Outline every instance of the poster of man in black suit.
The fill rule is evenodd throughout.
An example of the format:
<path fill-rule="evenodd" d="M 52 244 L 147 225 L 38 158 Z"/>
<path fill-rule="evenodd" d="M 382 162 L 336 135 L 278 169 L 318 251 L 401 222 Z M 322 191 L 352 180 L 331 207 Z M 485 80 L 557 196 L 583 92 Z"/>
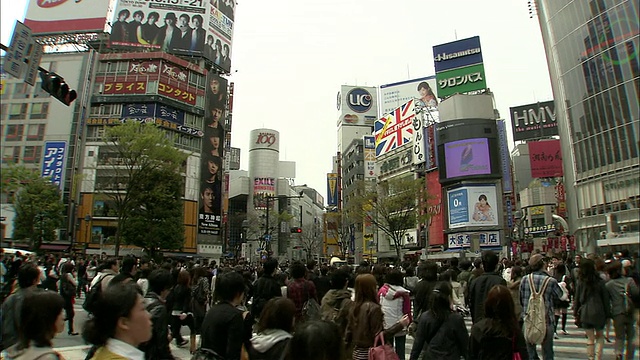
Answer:
<path fill-rule="evenodd" d="M 191 42 L 189 50 L 193 51 L 202 52 L 204 48 L 205 39 L 206 35 L 206 31 L 202 27 L 203 23 L 203 19 L 201 15 L 197 14 L 191 18 L 193 28 L 191 31 Z"/>
<path fill-rule="evenodd" d="M 184 50 L 188 50 L 191 45 L 191 29 L 189 25 L 190 21 L 190 15 L 184 13 L 179 16 L 177 27 L 179 31 L 179 35 L 171 45 L 170 47 L 173 51 L 173 49 Z"/>
<path fill-rule="evenodd" d="M 118 14 L 118 18 L 112 25 L 110 40 L 114 42 L 124 42 L 128 41 L 128 24 L 126 21 L 130 15 L 130 11 L 126 9 L 122 9 Z"/>
<path fill-rule="evenodd" d="M 144 18 L 144 13 L 139 10 L 133 13 L 133 17 L 132 21 L 127 24 L 128 28 L 128 42 L 133 44 L 140 43 L 138 36 L 138 29 L 142 26 L 142 22 Z"/>
<path fill-rule="evenodd" d="M 163 51 L 167 51 L 171 49 L 171 44 L 177 41 L 180 35 L 180 30 L 175 26 L 177 18 L 174 13 L 170 12 L 165 15 L 164 21 L 165 25 L 160 28 L 154 42 L 155 45 L 160 45 Z"/>

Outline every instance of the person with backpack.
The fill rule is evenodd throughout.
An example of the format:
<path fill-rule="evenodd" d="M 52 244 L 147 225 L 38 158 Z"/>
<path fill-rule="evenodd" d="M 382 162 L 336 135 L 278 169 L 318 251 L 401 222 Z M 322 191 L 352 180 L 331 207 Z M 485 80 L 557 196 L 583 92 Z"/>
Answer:
<path fill-rule="evenodd" d="M 539 359 L 536 349 L 537 345 L 541 345 L 545 360 L 554 360 L 554 354 L 553 344 L 554 330 L 554 301 L 561 299 L 565 299 L 563 291 L 556 280 L 544 271 L 547 267 L 547 262 L 541 254 L 535 254 L 529 258 L 529 266 L 531 273 L 522 278 L 520 286 L 520 299 L 522 307 L 522 315 L 524 322 L 523 330 L 527 344 L 527 351 L 531 360 Z"/>
<path fill-rule="evenodd" d="M 118 260 L 114 258 L 105 260 L 101 266 L 99 267 L 100 271 L 94 278 L 91 283 L 83 304 L 83 308 L 89 313 L 93 313 L 94 308 L 102 293 L 106 289 L 117 274 L 118 268 Z"/>
<path fill-rule="evenodd" d="M 340 268 L 332 271 L 330 280 L 331 288 L 321 300 L 321 306 L 322 320 L 331 321 L 337 324 L 341 331 L 341 334 L 344 334 L 347 324 L 347 318 L 350 306 L 352 302 L 351 300 L 352 292 L 347 288 L 349 281 L 350 274 Z"/>
<path fill-rule="evenodd" d="M 615 350 L 616 358 L 621 360 L 626 353 L 625 359 L 630 360 L 634 358 L 635 352 L 635 346 L 634 342 L 635 336 L 634 319 L 633 315 L 635 308 L 632 300 L 633 296 L 638 296 L 638 287 L 632 278 L 622 276 L 622 265 L 620 261 L 616 261 L 607 269 L 611 280 L 605 285 L 609 293 L 611 302 L 611 311 L 615 332 Z"/>

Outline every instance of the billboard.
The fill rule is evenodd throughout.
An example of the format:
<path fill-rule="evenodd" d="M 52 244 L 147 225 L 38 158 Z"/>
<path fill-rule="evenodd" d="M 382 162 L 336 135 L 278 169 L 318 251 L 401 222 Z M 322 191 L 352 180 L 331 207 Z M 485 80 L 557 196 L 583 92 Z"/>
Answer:
<path fill-rule="evenodd" d="M 225 116 L 225 112 L 228 95 L 227 90 L 228 81 L 211 71 L 207 75 L 206 97 L 205 101 L 206 107 L 201 155 L 201 164 L 200 199 L 198 230 L 200 234 L 213 235 L 220 235 L 222 216 L 222 186 L 223 166 L 225 130 L 222 122 Z"/>
<path fill-rule="evenodd" d="M 231 147 L 229 148 L 229 152 L 227 155 L 229 158 L 229 169 L 227 170 L 240 170 L 241 148 Z"/>
<path fill-rule="evenodd" d="M 435 107 L 439 104 L 435 93 L 436 85 L 435 75 L 421 78 L 388 84 L 380 86 L 380 117 L 384 116 L 408 101 L 414 99 L 421 99 L 428 107 Z"/>
<path fill-rule="evenodd" d="M 371 126 L 378 117 L 378 105 L 375 87 L 362 87 L 342 85 L 337 98 L 337 107 L 340 112 L 338 123 L 343 126 L 347 126 L 351 125 L 356 126 Z"/>
<path fill-rule="evenodd" d="M 365 181 L 371 181 L 376 178 L 375 165 L 376 165 L 375 146 L 375 140 L 374 136 L 367 135 L 363 137 L 364 151 L 364 177 Z"/>
<path fill-rule="evenodd" d="M 444 245 L 444 218 L 442 210 L 442 189 L 439 180 L 439 174 L 437 170 L 426 173 L 427 191 L 429 196 L 427 200 L 427 212 L 429 215 L 428 234 L 428 245 L 433 246 Z"/>
<path fill-rule="evenodd" d="M 446 177 L 451 178 L 465 176 L 476 175 L 491 174 L 491 165 L 488 139 L 484 138 L 475 138 L 455 141 L 444 144 L 444 148 L 446 167 Z"/>
<path fill-rule="evenodd" d="M 511 117 L 514 141 L 519 141 L 553 136 L 558 134 L 557 121 L 554 101 L 547 101 L 524 105 L 510 108 Z"/>
<path fill-rule="evenodd" d="M 409 100 L 407 103 L 397 108 L 389 114 L 377 120 L 374 125 L 374 131 L 376 151 L 376 158 L 387 153 L 387 152 L 410 142 L 413 140 L 413 121 L 415 114 L 413 106 L 414 100 Z"/>
<path fill-rule="evenodd" d="M 67 144 L 65 141 L 47 141 L 45 144 L 43 160 L 41 171 L 41 177 L 51 177 L 52 182 L 62 189 L 64 176 L 66 148 Z"/>
<path fill-rule="evenodd" d="M 479 36 L 468 38 L 448 43 L 433 46 L 433 52 L 434 64 L 436 73 L 452 69 L 469 66 L 470 65 L 479 64 L 483 62 Z"/>
<path fill-rule="evenodd" d="M 531 176 L 534 178 L 542 178 L 563 177 L 562 156 L 560 142 L 560 140 L 548 140 L 546 141 L 531 141 L 527 143 L 529 151 L 529 155 L 531 168 Z"/>
<path fill-rule="evenodd" d="M 156 1 L 118 0 L 111 27 L 110 41 L 112 46 L 135 47 L 148 48 L 179 55 L 202 56 L 210 60 L 220 69 L 228 73 L 231 66 L 230 62 L 235 6 L 235 2 L 194 0 L 190 1 Z"/>
<path fill-rule="evenodd" d="M 101 32 L 105 31 L 110 0 L 75 1 L 71 0 L 30 0 L 28 3 L 27 11 L 24 23 L 31 29 L 33 34 L 75 33 L 94 32 Z"/>
<path fill-rule="evenodd" d="M 448 235 L 448 250 L 456 250 L 463 249 L 471 247 L 471 236 L 478 236 L 478 244 L 480 249 L 496 248 L 501 246 L 500 239 L 500 235 L 498 231 L 487 231 L 489 232 L 471 233 L 466 232 L 458 233 L 453 233 Z"/>
<path fill-rule="evenodd" d="M 327 206 L 338 206 L 338 173 L 327 173 Z"/>
<path fill-rule="evenodd" d="M 268 205 L 272 205 L 268 203 L 267 197 L 274 197 L 276 193 L 276 180 L 273 178 L 262 177 L 258 177 L 253 179 L 253 196 L 254 208 L 257 210 L 266 210 Z"/>
<path fill-rule="evenodd" d="M 484 65 L 481 63 L 461 68 L 458 68 L 441 72 L 436 74 L 437 86 L 437 91 L 438 97 L 443 98 L 458 93 L 463 93 L 485 89 L 486 85 Z"/>
<path fill-rule="evenodd" d="M 468 185 L 447 190 L 448 210 L 448 220 L 449 228 L 457 228 L 473 226 L 498 226 L 498 221 L 496 187 L 495 185 Z"/>

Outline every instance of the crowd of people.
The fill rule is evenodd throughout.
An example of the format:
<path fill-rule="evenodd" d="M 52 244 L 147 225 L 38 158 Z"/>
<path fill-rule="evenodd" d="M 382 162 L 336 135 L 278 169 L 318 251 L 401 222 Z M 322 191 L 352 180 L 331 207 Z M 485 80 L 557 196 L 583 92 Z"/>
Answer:
<path fill-rule="evenodd" d="M 167 259 L 160 263 L 128 256 L 123 258 L 57 258 L 13 255 L 2 259 L 5 298 L 2 307 L 2 346 L 4 358 L 20 360 L 59 360 L 51 340 L 66 327 L 70 336 L 78 335 L 73 326 L 73 303 L 84 298 L 83 307 L 90 315 L 81 330 L 83 339 L 91 346 L 86 358 L 95 360 L 118 359 L 174 359 L 170 345 L 173 340 L 178 347 L 188 347 L 194 359 L 262 360 L 267 359 L 306 359 L 310 360 L 369 359 L 372 350 L 394 351 L 401 359 L 513 359 L 515 353 L 522 359 L 537 359 L 539 346 L 545 359 L 554 359 L 553 340 L 567 334 L 567 311 L 572 310 L 577 324 L 585 332 L 588 359 L 601 359 L 604 341 L 609 341 L 610 324 L 615 331 L 615 354 L 618 359 L 634 359 L 636 344 L 635 328 L 638 321 L 638 267 L 626 252 L 568 259 L 561 255 L 548 257 L 537 253 L 525 261 L 500 260 L 496 253 L 488 251 L 474 261 L 451 259 L 443 264 L 427 261 L 389 266 L 384 264 L 334 267 L 324 264 L 317 268 L 315 261 L 280 264 L 272 257 L 256 265 L 241 262 L 235 266 L 200 261 L 173 261 Z M 415 338 L 410 353 L 405 355 L 407 335 Z M 469 332 L 465 324 L 465 316 L 470 316 L 473 326 Z M 183 338 L 182 329 L 186 325 L 189 333 Z"/>

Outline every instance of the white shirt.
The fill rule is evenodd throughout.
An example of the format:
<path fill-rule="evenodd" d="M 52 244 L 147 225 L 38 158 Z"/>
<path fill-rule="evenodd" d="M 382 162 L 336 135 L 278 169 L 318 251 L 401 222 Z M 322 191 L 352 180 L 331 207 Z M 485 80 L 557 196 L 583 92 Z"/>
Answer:
<path fill-rule="evenodd" d="M 126 358 L 132 360 L 144 360 L 145 356 L 144 352 L 129 344 L 119 340 L 112 338 L 107 340 L 106 346 L 109 351 L 115 354 Z"/>

